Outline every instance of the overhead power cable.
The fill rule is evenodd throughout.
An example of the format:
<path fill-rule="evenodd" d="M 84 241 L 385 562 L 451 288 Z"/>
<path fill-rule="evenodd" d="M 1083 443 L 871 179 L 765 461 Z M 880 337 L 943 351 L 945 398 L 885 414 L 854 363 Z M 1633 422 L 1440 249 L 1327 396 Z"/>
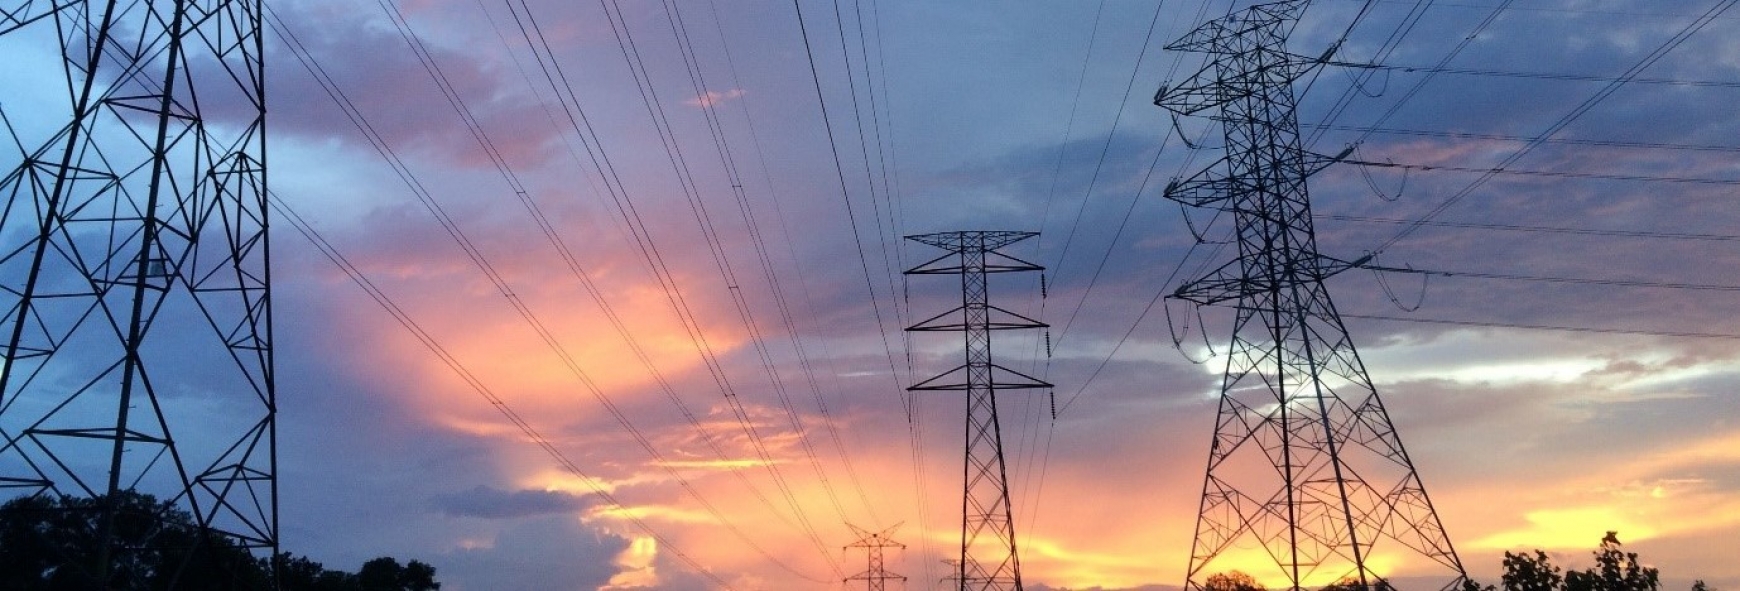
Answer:
<path fill-rule="evenodd" d="M 849 480 L 873 522 L 882 523 L 864 487 L 823 395 L 824 389 L 817 377 L 814 360 L 795 328 L 798 324 L 786 302 L 785 293 L 764 243 L 757 219 L 745 196 L 740 203 L 762 262 L 764 272 L 773 288 L 772 292 L 786 327 L 792 332 L 791 340 L 801 368 L 830 438 L 841 458 Z M 750 136 L 760 174 L 766 186 L 787 254 L 797 268 L 796 279 L 802 298 L 803 310 L 812 324 L 817 321 L 816 305 L 804 275 L 800 256 L 792 238 L 791 228 L 781 206 L 780 195 L 768 166 L 757 125 L 748 105 L 751 97 L 746 94 L 736 100 Z M 716 2 L 708 1 L 733 88 L 743 88 L 730 48 L 730 37 L 725 34 Z M 841 392 L 837 371 L 829 370 L 828 374 L 834 377 L 832 391 Z M 830 366 L 834 362 L 823 342 L 823 358 Z M 741 176 L 735 185 L 742 186 Z"/>
<path fill-rule="evenodd" d="M 1301 127 L 1343 131 L 1360 132 L 1369 136 L 1375 134 L 1446 138 L 1519 142 L 1530 142 L 1539 141 L 1548 145 L 1570 145 L 1603 147 L 1740 153 L 1740 146 L 1724 145 L 1698 144 L 1567 138 L 1543 138 L 1504 134 L 1442 131 L 1343 125 L 1301 124 Z"/>
<path fill-rule="evenodd" d="M 881 200 L 877 198 L 877 185 L 870 157 L 870 149 L 864 127 L 863 109 L 858 99 L 857 76 L 854 71 L 850 48 L 845 31 L 845 20 L 841 10 L 839 0 L 833 0 L 835 22 L 848 86 L 854 125 L 857 135 L 867 189 L 873 209 L 872 213 L 876 225 L 879 244 L 883 254 L 884 269 L 891 295 L 897 292 L 896 270 L 902 259 L 898 243 L 891 250 L 890 241 L 898 242 L 897 229 L 893 224 L 894 214 L 893 202 L 884 183 Z M 875 114 L 873 78 L 868 67 L 867 51 L 863 51 L 866 89 L 869 94 L 873 119 Z M 895 298 L 893 308 L 897 325 L 905 326 L 907 322 L 899 300 Z M 889 226 L 884 229 L 882 210 L 885 204 L 888 211 Z M 860 11 L 857 19 L 860 43 L 863 39 L 862 28 L 862 16 Z M 882 176 L 885 182 L 887 178 L 885 167 Z M 878 146 L 878 159 L 880 160 L 880 146 Z"/>
<path fill-rule="evenodd" d="M 1489 223 L 1430 221 L 1420 225 L 1436 227 L 1479 229 L 1539 233 L 1550 233 L 1597 236 L 1681 240 L 1722 241 L 1740 241 L 1740 235 L 1715 234 L 1605 229 L 1577 228 Z M 1321 218 L 1341 221 L 1377 223 L 1403 225 L 1418 223 L 1414 220 L 1343 215 L 1326 215 Z"/>
<path fill-rule="evenodd" d="M 639 517 L 598 479 L 589 475 L 512 407 L 424 329 L 400 306 L 278 195 L 269 192 L 269 205 L 330 262 L 342 271 L 376 303 L 469 387 L 493 407 L 530 441 L 559 465 L 562 469 L 586 484 L 604 502 L 620 510 L 621 517 L 658 543 L 661 550 L 668 552 L 695 572 L 722 588 L 731 588 L 730 584 L 691 557 L 676 544 Z"/>
<path fill-rule="evenodd" d="M 763 277 L 769 287 L 784 327 L 788 332 L 822 422 L 847 473 L 849 482 L 866 511 L 874 517 L 875 511 L 860 481 L 822 392 L 813 367 L 796 332 L 797 323 L 785 296 L 784 289 L 774 265 L 730 143 L 714 105 L 704 105 L 701 110 L 708 123 L 720 163 L 729 178 L 731 190 L 760 264 Z M 765 372 L 771 382 L 797 438 L 838 514 L 844 520 L 845 514 L 811 441 L 810 430 L 805 427 L 776 368 L 771 353 L 740 288 L 733 292 L 739 302 L 740 316 L 753 338 Z M 678 3 L 667 1 L 667 21 L 689 72 L 697 97 L 713 96 Z M 729 262 L 726 258 L 724 270 L 729 272 Z"/>
<path fill-rule="evenodd" d="M 1644 175 L 1520 169 L 1511 169 L 1500 166 L 1494 167 L 1473 167 L 1382 162 L 1348 159 L 1339 162 L 1359 166 L 1420 171 L 1443 171 L 1481 174 L 1485 177 L 1500 175 L 1534 176 L 1564 178 L 1627 181 L 1641 181 L 1717 185 L 1740 185 L 1740 179 L 1729 179 L 1652 175 Z"/>
<path fill-rule="evenodd" d="M 813 48 L 804 19 L 800 0 L 792 0 L 810 69 L 811 76 L 834 163 L 834 168 L 863 274 L 887 360 L 891 378 L 895 380 L 896 389 L 901 393 L 905 413 L 910 423 L 915 411 L 911 397 L 907 395 L 899 380 L 891 344 L 888 339 L 886 324 L 883 318 L 862 237 L 851 201 L 849 185 L 845 178 L 844 167 L 835 133 L 832 126 Z"/>
<path fill-rule="evenodd" d="M 1453 68 L 1445 66 L 1410 66 L 1330 61 L 1327 65 L 1352 68 L 1411 73 L 1448 74 L 1546 80 L 1590 82 L 1618 82 L 1620 77 L 1561 73 L 1533 72 L 1472 68 Z M 1740 82 L 1732 81 L 1697 80 L 1639 77 L 1628 80 L 1630 84 L 1720 88 L 1740 88 Z"/>
<path fill-rule="evenodd" d="M 1126 107 L 1133 92 L 1135 84 L 1148 50 L 1161 13 L 1161 3 L 1156 3 L 1156 10 L 1145 35 L 1145 41 L 1139 51 L 1113 120 L 1087 185 L 1069 228 L 1065 233 L 1063 242 L 1053 267 L 1061 269 L 1065 258 L 1073 242 L 1073 238 L 1082 220 L 1088 203 L 1099 180 Z"/>
<path fill-rule="evenodd" d="M 542 321 L 516 294 L 487 258 L 475 245 L 416 175 L 348 97 L 276 13 L 268 9 L 271 25 L 287 42 L 298 59 L 376 151 L 392 167 L 399 178 L 440 224 L 446 233 L 493 285 L 497 291 L 538 336 L 558 357 L 566 368 L 594 398 L 667 474 L 727 531 L 774 563 L 801 576 L 805 576 L 759 545 L 730 520 L 664 458 L 663 454 L 591 378 Z"/>
<path fill-rule="evenodd" d="M 1049 214 L 1057 193 L 1057 187 L 1062 176 L 1068 145 L 1073 133 L 1081 98 L 1095 46 L 1098 39 L 1101 22 L 1105 7 L 1105 1 L 1101 0 L 1096 6 L 1093 23 L 1081 62 L 1075 89 L 1062 138 L 1059 143 L 1049 186 L 1040 218 L 1042 225 L 1049 219 Z M 1043 235 L 1039 240 L 1043 241 Z"/>
<path fill-rule="evenodd" d="M 1679 290 L 1740 292 L 1740 285 L 1704 284 L 1695 283 L 1577 277 L 1548 276 L 1501 273 L 1428 270 L 1370 265 L 1360 265 L 1361 268 L 1384 272 L 1435 276 L 1566 284 Z"/>
<path fill-rule="evenodd" d="M 571 250 L 537 201 L 520 181 L 517 175 L 440 67 L 434 56 L 397 8 L 384 0 L 379 0 L 379 4 L 412 49 L 479 145 L 490 157 L 492 162 L 528 213 L 535 221 L 545 238 L 582 286 L 660 389 L 706 446 L 723 462 L 731 459 L 711 432 L 681 398 L 610 303 Z M 784 514 L 777 510 L 763 492 L 748 479 L 742 466 L 733 465 L 728 469 L 761 503 L 783 522 L 796 527 Z"/>
<path fill-rule="evenodd" d="M 1434 4 L 1434 0 L 1415 0 L 1408 12 L 1373 53 L 1372 61 L 1381 63 L 1401 47 L 1403 41 L 1415 30 L 1427 12 Z M 1328 112 L 1325 121 L 1332 123 L 1340 118 L 1351 106 L 1358 95 L 1363 94 L 1364 86 L 1374 74 L 1373 71 L 1353 73 L 1351 85 L 1342 92 Z M 1359 12 L 1331 47 L 1331 51 L 1340 51 L 1360 21 L 1369 14 L 1374 5 L 1374 0 L 1364 0 Z M 1440 64 L 1447 63 L 1476 35 L 1487 26 L 1502 8 L 1498 9 L 1447 56 L 1440 60 Z M 1386 120 L 1418 91 L 1426 82 L 1421 81 L 1379 119 Z M 1312 72 L 1310 82 L 1299 95 L 1302 99 L 1313 88 L 1325 68 L 1317 68 Z M 1306 138 L 1306 145 L 1314 145 L 1322 133 L 1314 133 Z"/>
<path fill-rule="evenodd" d="M 1591 327 L 1511 323 L 1491 321 L 1474 321 L 1428 318 L 1420 318 L 1377 315 L 1341 314 L 1346 318 L 1430 324 L 1498 328 L 1605 334 L 1613 334 L 1686 338 L 1702 338 L 1740 340 L 1740 334 L 1620 329 Z"/>
<path fill-rule="evenodd" d="M 915 481 L 918 485 L 913 492 L 922 514 L 924 505 L 924 480 L 922 476 L 920 423 L 915 396 L 910 395 L 901 384 L 886 326 L 856 214 L 852 204 L 851 193 L 846 177 L 838 140 L 834 130 L 822 85 L 814 49 L 800 0 L 793 0 L 794 13 L 804 48 L 830 151 L 843 205 L 847 215 L 857 255 L 886 359 L 890 377 L 902 403 L 908 426 L 908 436 Z M 928 536 L 920 536 L 925 542 L 928 553 Z"/>
<path fill-rule="evenodd" d="M 1635 78 L 1733 6 L 1738 0 L 1718 0 L 1705 12 L 1686 25 L 1615 78 L 1550 125 L 1532 141 L 1517 149 L 1492 168 L 1496 170 L 1506 169 L 1543 144 L 1611 96 L 1624 84 Z M 1486 172 L 1418 219 L 1422 222 L 1432 219 L 1455 205 L 1496 176 L 1499 172 Z M 1369 252 L 1380 254 L 1391 246 L 1413 234 L 1422 226 L 1410 225 Z"/>
<path fill-rule="evenodd" d="M 575 89 L 535 14 L 524 0 L 505 0 L 524 38 L 531 47 L 556 95 L 566 95 L 563 105 L 576 132 L 581 134 L 594 158 L 594 167 L 604 175 L 618 211 L 640 248 L 644 260 L 659 282 L 668 302 L 681 321 L 737 421 L 814 546 L 837 576 L 844 576 L 839 563 L 803 509 L 798 496 L 779 467 L 748 410 L 740 400 L 727 372 L 707 337 L 637 208 L 633 197 L 610 160 L 603 141 L 586 116 Z M 642 103 L 651 118 L 677 182 L 697 220 L 715 264 L 725 281 L 726 290 L 742 316 L 747 310 L 711 221 L 699 199 L 699 190 L 657 95 L 619 6 L 612 0 L 600 0 L 620 51 L 635 79 Z M 751 322 L 752 339 L 760 343 L 759 334 Z"/>
<path fill-rule="evenodd" d="M 1590 8 L 1574 8 L 1569 5 L 1560 5 L 1556 6 L 1541 5 L 1513 7 L 1508 10 L 1523 12 L 1539 12 L 1561 14 L 1596 15 L 1632 17 L 1687 18 L 1695 15 L 1675 12 L 1658 12 L 1631 10 L 1606 10 Z M 1489 9 L 1495 7 L 1490 4 L 1480 4 L 1464 2 L 1436 2 L 1436 5 L 1449 8 Z M 1375 2 L 1385 4 L 1404 4 L 1413 2 L 1417 0 L 1354 0 L 1352 1 Z M 1737 17 L 1721 17 L 1726 20 L 1731 20 Z"/>
<path fill-rule="evenodd" d="M 1503 0 L 1499 5 L 1492 7 L 1492 11 L 1467 34 L 1433 66 L 1433 70 L 1444 68 L 1459 55 L 1509 8 L 1514 0 Z M 1436 76 L 1436 71 L 1428 71 L 1427 75 L 1420 78 L 1379 116 L 1373 126 L 1383 126 L 1421 92 Z M 1348 109 L 1357 88 L 1348 88 L 1337 106 L 1323 122 L 1327 124 L 1334 124 Z M 1433 0 L 1420 0 L 1410 14 L 1412 21 L 1405 24 L 1409 32 L 1416 26 L 1426 10 L 1433 4 Z M 1306 139 L 1308 145 L 1314 145 L 1323 133 L 1321 128 Z M 1377 56 L 1380 62 L 1391 53 L 1385 52 Z M 1352 143 L 1357 144 L 1364 140 L 1363 135 Z M 1392 44 L 1390 51 L 1395 50 Z"/>

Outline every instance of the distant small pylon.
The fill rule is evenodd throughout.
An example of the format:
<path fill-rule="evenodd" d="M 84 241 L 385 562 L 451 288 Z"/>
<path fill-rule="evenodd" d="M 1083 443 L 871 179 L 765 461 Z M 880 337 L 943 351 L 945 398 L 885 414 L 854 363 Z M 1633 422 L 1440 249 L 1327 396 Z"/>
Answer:
<path fill-rule="evenodd" d="M 905 576 L 889 572 L 884 567 L 883 549 L 888 548 L 904 549 L 905 545 L 891 540 L 893 532 L 900 524 L 895 525 L 877 532 L 872 532 L 851 524 L 846 524 L 860 537 L 857 541 L 844 547 L 845 549 L 858 548 L 866 548 L 868 555 L 868 565 L 865 571 L 844 579 L 843 582 L 866 581 L 869 591 L 884 591 L 885 581 L 896 579 L 902 582 L 906 580 Z"/>

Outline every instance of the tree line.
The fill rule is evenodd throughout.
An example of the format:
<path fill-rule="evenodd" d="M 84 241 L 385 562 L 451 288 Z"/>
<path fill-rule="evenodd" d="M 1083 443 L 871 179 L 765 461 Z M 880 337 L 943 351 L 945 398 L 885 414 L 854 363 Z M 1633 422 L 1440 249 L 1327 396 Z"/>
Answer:
<path fill-rule="evenodd" d="M 1552 563 L 1545 552 L 1536 549 L 1532 554 L 1505 552 L 1501 585 L 1483 585 L 1472 579 L 1464 579 L 1460 591 L 1660 591 L 1660 578 L 1658 569 L 1639 564 L 1637 553 L 1623 551 L 1616 532 L 1609 531 L 1594 552 L 1595 566 L 1579 571 L 1565 571 Z M 1269 591 L 1253 577 L 1237 570 L 1208 576 L 1203 585 L 1204 591 Z M 1366 586 L 1356 579 L 1345 579 L 1323 587 L 1320 591 L 1367 591 Z M 1388 581 L 1381 578 L 1369 585 L 1372 591 L 1395 591 Z M 1700 580 L 1693 584 L 1691 591 L 1716 591 Z"/>
<path fill-rule="evenodd" d="M 134 591 L 183 590 L 204 591 L 273 589 L 275 569 L 277 588 L 283 591 L 435 591 L 441 588 L 432 566 L 414 559 L 404 564 L 388 556 L 367 561 L 355 572 L 330 569 L 318 562 L 284 552 L 268 557 L 257 557 L 227 536 L 215 535 L 199 527 L 190 514 L 144 493 L 122 492 L 112 499 L 98 498 L 35 496 L 18 497 L 0 505 L 0 591 L 82 591 L 100 589 Z M 103 543 L 105 528 L 113 544 Z"/>

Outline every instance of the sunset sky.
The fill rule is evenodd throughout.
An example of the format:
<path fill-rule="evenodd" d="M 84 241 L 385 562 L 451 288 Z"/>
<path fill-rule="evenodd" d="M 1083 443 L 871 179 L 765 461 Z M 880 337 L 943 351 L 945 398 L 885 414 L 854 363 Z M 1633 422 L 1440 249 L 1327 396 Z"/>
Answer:
<path fill-rule="evenodd" d="M 271 189 L 450 357 L 439 356 L 276 211 L 273 229 L 282 548 L 343 569 L 383 554 L 433 563 L 446 590 L 612 588 L 835 588 L 866 565 L 848 523 L 874 531 L 898 525 L 888 565 L 914 589 L 936 589 L 958 547 L 964 401 L 955 393 L 921 393 L 909 418 L 903 388 L 959 364 L 959 337 L 899 330 L 959 303 L 952 278 L 899 274 L 939 253 L 900 236 L 965 228 L 1041 231 L 1010 253 L 1047 266 L 1045 299 L 1036 276 L 995 278 L 992 301 L 1051 324 L 1051 357 L 1036 335 L 997 335 L 997 359 L 1056 383 L 1055 401 L 1044 391 L 1005 392 L 999 399 L 1023 571 L 1029 588 L 1175 586 L 1184 583 L 1229 329 L 1225 313 L 1155 299 L 1230 258 L 1227 220 L 1162 199 L 1165 184 L 1220 157 L 1217 126 L 1152 106 L 1155 89 L 1193 74 L 1203 58 L 1161 47 L 1244 0 L 980 3 L 716 0 L 471 2 L 298 0 L 267 2 Z M 1312 150 L 1385 166 L 1334 165 L 1311 180 L 1320 249 L 1327 255 L 1424 273 L 1343 272 L 1329 287 L 1464 564 L 1475 579 L 1496 584 L 1503 551 L 1542 549 L 1577 569 L 1609 529 L 1680 590 L 1699 578 L 1720 589 L 1740 588 L 1740 147 L 1740 13 L 1715 0 L 1317 0 L 1293 34 L 1292 52 L 1316 57 L 1347 32 L 1336 61 L 1382 67 L 1325 67 L 1300 89 L 1302 134 Z M 13 91 L 55 85 L 57 61 L 25 31 L 0 40 L 7 115 L 50 100 Z M 576 475 L 511 422 L 492 395 L 553 445 Z M 348 99 L 367 136 L 329 93 Z"/>

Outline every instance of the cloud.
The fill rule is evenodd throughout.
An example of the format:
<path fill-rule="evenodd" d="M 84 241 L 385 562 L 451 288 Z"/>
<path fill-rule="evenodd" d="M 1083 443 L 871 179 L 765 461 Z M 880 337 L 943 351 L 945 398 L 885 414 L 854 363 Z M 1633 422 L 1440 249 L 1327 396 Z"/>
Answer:
<path fill-rule="evenodd" d="M 693 98 L 685 100 L 684 103 L 693 106 L 705 109 L 710 108 L 722 102 L 738 98 L 745 95 L 746 91 L 734 88 L 724 92 L 708 91 L 703 95 Z"/>
<path fill-rule="evenodd" d="M 481 169 L 492 166 L 491 149 L 511 165 L 530 167 L 545 162 L 557 153 L 563 126 L 556 124 L 543 100 L 521 81 L 509 78 L 502 63 L 510 51 L 496 42 L 484 46 L 481 41 L 441 38 L 443 28 L 414 20 L 411 25 L 427 50 L 431 65 L 419 60 L 399 31 L 386 24 L 384 15 L 336 17 L 331 5 L 308 4 L 280 8 L 277 13 L 310 62 L 365 119 L 364 124 L 401 155 L 425 153 L 445 164 Z M 361 151 L 368 145 L 354 124 L 293 51 L 289 36 L 268 46 L 268 62 L 279 66 L 267 99 L 274 141 L 338 139 Z M 463 105 L 491 143 L 490 150 L 482 146 L 455 110 L 442 86 L 438 86 L 428 67 L 438 68 L 445 86 Z"/>
<path fill-rule="evenodd" d="M 479 485 L 466 491 L 437 495 L 431 499 L 438 510 L 447 515 L 491 519 L 515 518 L 551 514 L 579 514 L 595 503 L 589 496 L 546 490 L 523 490 L 505 491 L 485 485 Z"/>
<path fill-rule="evenodd" d="M 563 516 L 542 516 L 523 519 L 472 546 L 455 549 L 432 557 L 430 562 L 436 566 L 443 588 L 458 591 L 483 591 L 495 589 L 599 589 L 619 573 L 613 557 L 631 548 L 630 540 L 590 529 L 574 518 Z"/>
<path fill-rule="evenodd" d="M 994 284 L 997 302 L 1053 323 L 1055 357 L 1038 362 L 1038 344 L 998 333 L 998 362 L 1047 364 L 1063 409 L 1054 423 L 1042 391 L 999 398 L 1028 586 L 1123 586 L 1182 581 L 1214 415 L 1215 365 L 1189 366 L 1170 344 L 1167 321 L 1196 323 L 1192 310 L 1158 308 L 1120 340 L 1196 239 L 1158 189 L 1220 156 L 1215 147 L 1157 150 L 1172 124 L 1145 100 L 1176 56 L 1151 48 L 1109 148 L 1106 139 L 1140 48 L 1196 25 L 1184 14 L 1143 37 L 1151 7 L 1109 5 L 1097 30 L 1093 12 L 1058 8 L 885 7 L 888 81 L 876 98 L 889 134 L 856 142 L 847 110 L 833 110 L 849 189 L 843 196 L 815 105 L 807 66 L 792 27 L 748 5 L 720 16 L 746 67 L 732 88 L 696 96 L 663 36 L 660 6 L 628 6 L 626 23 L 638 33 L 660 95 L 720 114 L 763 235 L 751 240 L 695 110 L 672 111 L 674 132 L 696 177 L 701 211 L 678 188 L 604 20 L 565 3 L 534 3 L 596 125 L 679 287 L 668 295 L 655 282 L 607 196 L 588 191 L 583 166 L 548 156 L 564 147 L 539 84 L 524 85 L 507 53 L 472 8 L 419 1 L 405 6 L 451 82 L 664 375 L 658 379 L 633 355 L 535 228 L 398 34 L 373 10 L 331 2 L 279 7 L 282 15 L 487 256 L 508 285 L 610 397 L 605 410 L 369 151 L 277 40 L 270 40 L 274 183 L 412 316 L 595 482 L 576 479 L 294 237 L 274 244 L 286 546 L 352 563 L 383 553 L 429 560 L 455 588 L 708 587 L 674 556 L 681 551 L 744 588 L 797 588 L 861 562 L 837 549 L 849 536 L 840 522 L 909 523 L 890 567 L 920 581 L 958 542 L 961 399 L 924 395 L 911 419 L 898 406 L 902 385 L 958 362 L 958 339 L 915 337 L 905 365 L 897 322 L 959 305 L 956 283 L 900 279 L 898 265 L 935 252 L 904 243 L 897 234 L 968 227 L 1039 228 L 1045 236 L 1022 246 L 1049 269 L 1049 300 L 1037 299 L 1037 282 Z M 1629 546 L 1674 548 L 1675 572 L 1734 572 L 1719 545 L 1739 526 L 1699 516 L 1736 514 L 1723 499 L 1738 487 L 1733 458 L 1733 342 L 1354 320 L 1353 334 L 1445 522 L 1472 568 L 1494 567 L 1499 543 L 1588 546 L 1587 531 L 1623 526 Z M 1717 283 L 1740 259 L 1725 243 L 1428 227 L 1385 250 L 1381 263 L 1438 270 Z M 1426 318 L 1672 331 L 1735 332 L 1728 294 L 1448 277 L 1386 276 L 1383 283 Z M 1725 233 L 1735 225 L 1727 188 L 1502 175 L 1439 216 L 1446 221 Z M 1630 23 L 1511 9 L 1452 66 L 1609 73 L 1654 45 L 1675 22 Z M 1529 136 L 1598 87 L 1579 82 L 1442 75 L 1385 126 L 1402 129 Z M 1473 179 L 1466 172 L 1411 172 L 1396 202 L 1375 199 L 1358 170 L 1335 165 L 1312 180 L 1320 250 L 1350 260 L 1396 234 L 1401 225 L 1325 218 L 1341 214 L 1404 220 L 1426 214 Z M 1731 89 L 1628 87 L 1565 132 L 1566 138 L 1729 144 Z M 1732 153 L 1547 143 L 1513 168 L 1733 178 Z M 1361 157 L 1444 166 L 1495 166 L 1521 142 L 1380 132 L 1367 139 Z M 1460 42 L 1487 9 L 1444 7 L 1412 32 L 1395 63 L 1424 66 Z M 1732 79 L 1734 35 L 1700 35 L 1649 76 Z M 1383 285 L 1369 272 L 1346 272 L 1330 288 L 1344 314 L 1393 313 Z M 1340 124 L 1366 126 L 1422 74 L 1398 72 L 1371 82 Z M 681 297 L 696 311 L 719 363 L 703 362 L 666 297 Z M 1357 7 L 1325 7 L 1325 21 L 1301 29 L 1303 47 L 1325 47 Z M 757 240 L 771 244 L 792 326 L 755 270 Z M 1303 101 L 1307 120 L 1322 115 L 1346 78 L 1331 71 Z M 754 112 L 771 179 L 756 172 L 736 106 Z M 841 68 L 821 62 L 829 107 L 848 104 Z M 1183 279 L 1231 259 L 1209 245 L 1179 273 Z M 1380 27 L 1356 29 L 1347 51 L 1370 55 Z M 746 329 L 728 289 L 746 294 L 761 334 Z M 874 145 L 885 141 L 901 164 L 877 176 Z M 1224 355 L 1227 325 L 1209 311 L 1209 343 Z M 669 543 L 654 546 L 625 517 L 641 517 Z M 1334 132 L 1316 143 L 1333 154 L 1358 132 Z M 1401 173 L 1377 170 L 1372 182 L 1396 194 Z M 1400 7 L 1374 6 L 1368 24 L 1394 22 Z M 720 250 L 699 239 L 698 223 L 718 224 Z M 1080 64 L 1088 64 L 1079 110 L 1069 111 Z M 589 483 L 622 499 L 623 508 L 599 503 Z M 847 226 L 847 202 L 859 218 L 860 244 Z M 741 279 L 725 281 L 719 251 Z M 710 76 L 722 57 L 701 52 Z M 1191 212 L 1200 230 L 1215 213 Z M 743 432 L 756 430 L 768 457 Z"/>

